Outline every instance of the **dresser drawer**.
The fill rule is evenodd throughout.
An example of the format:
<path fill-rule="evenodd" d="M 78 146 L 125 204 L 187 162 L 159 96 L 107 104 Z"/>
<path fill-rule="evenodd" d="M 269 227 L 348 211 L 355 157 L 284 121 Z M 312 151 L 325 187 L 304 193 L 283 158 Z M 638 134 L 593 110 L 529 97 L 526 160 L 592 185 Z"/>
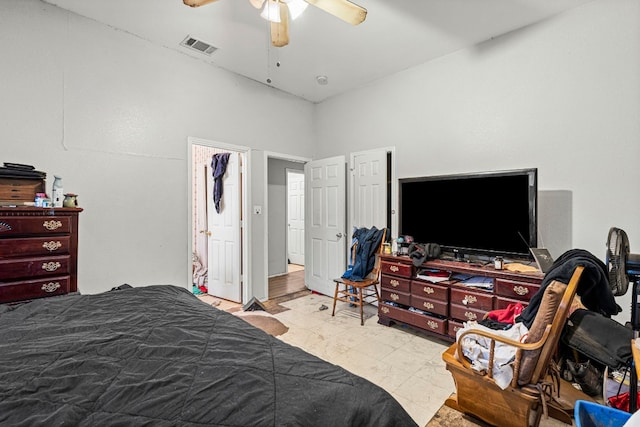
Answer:
<path fill-rule="evenodd" d="M 394 290 L 390 290 L 383 288 L 381 290 L 381 296 L 382 300 L 390 301 L 407 306 L 409 306 L 411 298 L 409 293 L 401 292 Z"/>
<path fill-rule="evenodd" d="M 461 329 L 464 325 L 463 322 L 458 321 L 454 320 L 449 320 L 448 323 L 448 335 L 453 338 L 455 339 L 457 334 L 457 331 Z"/>
<path fill-rule="evenodd" d="M 407 311 L 407 318 L 406 323 L 410 324 L 423 329 L 443 335 L 446 334 L 447 324 L 447 320 L 436 317 L 415 312 Z"/>
<path fill-rule="evenodd" d="M 463 305 L 454 304 L 450 304 L 449 311 L 451 317 L 458 320 L 463 321 L 480 321 L 488 311 L 491 311 L 491 309 L 479 309 L 470 307 Z"/>
<path fill-rule="evenodd" d="M 504 297 L 527 301 L 529 301 L 534 294 L 540 289 L 540 285 L 533 283 L 503 279 L 496 279 L 494 284 L 496 295 L 504 296 Z"/>
<path fill-rule="evenodd" d="M 428 282 L 415 280 L 412 281 L 411 290 L 412 295 L 420 297 L 427 298 L 433 300 L 445 301 L 445 302 L 449 300 L 449 290 L 448 286 L 438 285 Z"/>
<path fill-rule="evenodd" d="M 426 330 L 440 334 L 445 336 L 447 325 L 447 320 L 432 316 L 426 315 L 400 308 L 387 305 L 383 303 L 379 307 L 379 315 L 385 317 L 397 320 L 397 321 L 412 325 L 420 328 Z"/>
<path fill-rule="evenodd" d="M 458 304 L 472 308 L 488 311 L 493 308 L 493 295 L 489 292 L 482 292 L 456 287 L 452 287 L 450 291 L 450 300 L 451 304 Z"/>
<path fill-rule="evenodd" d="M 48 276 L 55 275 L 63 275 L 69 273 L 69 266 L 70 256 L 59 256 L 37 257 L 28 258 L 0 259 L 0 280 L 30 277 Z"/>
<path fill-rule="evenodd" d="M 384 259 L 381 263 L 381 274 L 388 274 L 408 278 L 412 277 L 413 273 L 413 264 L 407 264 L 392 262 L 384 261 Z"/>
<path fill-rule="evenodd" d="M 70 233 L 72 228 L 71 223 L 71 218 L 67 216 L 38 216 L 28 217 L 0 216 L 0 237 L 4 236 L 8 236 L 32 234 L 66 234 Z"/>
<path fill-rule="evenodd" d="M 408 293 L 410 292 L 410 285 L 411 281 L 408 279 L 382 274 L 381 277 L 381 287 L 396 291 Z"/>
<path fill-rule="evenodd" d="M 430 312 L 436 314 L 444 316 L 448 316 L 448 311 L 449 305 L 447 301 L 440 301 L 427 298 L 418 297 L 412 294 L 411 299 L 411 306 L 418 309 Z"/>
<path fill-rule="evenodd" d="M 49 236 L 47 237 L 23 238 L 18 238 L 0 239 L 0 258 L 18 257 L 22 257 L 30 255 L 68 254 L 70 250 L 70 246 L 71 236 Z"/>
<path fill-rule="evenodd" d="M 69 287 L 70 281 L 69 276 L 59 276 L 44 279 L 5 283 L 0 283 L 0 301 L 5 302 L 9 302 L 50 296 L 55 295 L 60 295 L 69 293 Z"/>

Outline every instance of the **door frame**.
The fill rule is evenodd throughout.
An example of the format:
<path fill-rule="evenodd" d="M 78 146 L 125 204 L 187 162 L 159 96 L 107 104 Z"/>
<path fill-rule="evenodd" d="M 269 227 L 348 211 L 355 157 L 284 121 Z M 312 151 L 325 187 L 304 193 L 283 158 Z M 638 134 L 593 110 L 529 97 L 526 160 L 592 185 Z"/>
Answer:
<path fill-rule="evenodd" d="M 269 291 L 269 286 L 268 259 L 269 255 L 268 242 L 269 207 L 268 192 L 268 162 L 270 158 L 302 163 L 307 163 L 313 159 L 310 158 L 275 152 L 265 151 L 263 159 L 263 194 L 267 195 L 264 200 L 264 222 L 266 225 L 264 231 L 264 244 L 263 249 L 264 257 L 263 261 L 264 281 L 263 295 L 265 295 L 268 299 Z M 307 196 L 306 191 L 305 193 L 305 199 Z"/>
<path fill-rule="evenodd" d="M 187 140 L 188 177 L 187 181 L 189 194 L 187 206 L 188 228 L 188 248 L 187 253 L 188 259 L 187 278 L 188 290 L 192 291 L 193 278 L 192 273 L 192 252 L 193 240 L 192 236 L 193 230 L 193 206 L 192 202 L 193 198 L 194 179 L 192 171 L 193 167 L 193 145 L 200 145 L 220 149 L 224 149 L 241 153 L 244 163 L 242 170 L 243 171 L 241 183 L 242 190 L 241 204 L 242 202 L 241 214 L 243 219 L 241 223 L 241 243 L 242 247 L 241 262 L 239 276 L 241 281 L 242 293 L 242 302 L 245 303 L 249 301 L 250 295 L 253 295 L 251 264 L 251 252 L 249 249 L 248 239 L 251 234 L 251 218 L 248 207 L 251 196 L 250 180 L 251 162 L 251 151 L 249 147 L 231 144 L 195 137 L 188 137 Z"/>

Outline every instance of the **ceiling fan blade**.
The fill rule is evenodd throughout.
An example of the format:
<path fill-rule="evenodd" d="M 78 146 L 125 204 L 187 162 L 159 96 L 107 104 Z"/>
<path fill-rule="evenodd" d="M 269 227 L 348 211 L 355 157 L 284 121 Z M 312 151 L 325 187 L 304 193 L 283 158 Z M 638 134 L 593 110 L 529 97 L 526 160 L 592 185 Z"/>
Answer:
<path fill-rule="evenodd" d="M 249 0 L 252 6 L 257 9 L 261 9 L 263 4 L 265 0 Z"/>
<path fill-rule="evenodd" d="M 278 47 L 282 47 L 288 45 L 289 41 L 289 12 L 286 3 L 280 2 L 280 23 L 272 22 L 270 23 L 271 27 L 271 41 L 273 46 Z"/>
<path fill-rule="evenodd" d="M 305 0 L 306 2 L 315 6 L 343 20 L 344 21 L 353 25 L 357 25 L 365 20 L 367 13 L 366 9 L 358 5 L 347 0 Z"/>
<path fill-rule="evenodd" d="M 188 6 L 193 7 L 199 7 L 216 1 L 218 0 L 183 0 L 183 3 Z"/>

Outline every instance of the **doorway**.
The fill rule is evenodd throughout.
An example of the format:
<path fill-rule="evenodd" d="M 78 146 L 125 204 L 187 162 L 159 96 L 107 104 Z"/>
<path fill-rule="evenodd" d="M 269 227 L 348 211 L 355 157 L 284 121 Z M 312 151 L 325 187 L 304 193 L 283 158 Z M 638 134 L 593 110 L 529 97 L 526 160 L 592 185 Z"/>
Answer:
<path fill-rule="evenodd" d="M 189 138 L 191 189 L 191 244 L 192 280 L 194 294 L 207 294 L 230 301 L 242 303 L 246 292 L 243 287 L 246 261 L 246 233 L 243 233 L 243 220 L 246 216 L 246 183 L 247 151 L 241 147 L 193 138 Z M 215 169 L 219 170 L 217 174 L 213 174 Z"/>
<path fill-rule="evenodd" d="M 303 291 L 307 289 L 304 278 L 304 162 L 287 158 L 276 157 L 272 155 L 267 157 L 268 241 L 268 296 L 270 300 Z"/>

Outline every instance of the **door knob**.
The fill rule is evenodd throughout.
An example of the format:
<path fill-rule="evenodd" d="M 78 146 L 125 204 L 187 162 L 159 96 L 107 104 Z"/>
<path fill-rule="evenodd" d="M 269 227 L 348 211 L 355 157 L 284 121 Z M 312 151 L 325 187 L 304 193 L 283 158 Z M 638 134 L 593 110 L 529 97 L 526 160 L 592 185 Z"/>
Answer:
<path fill-rule="evenodd" d="M 343 236 L 342 233 L 337 233 L 336 236 L 337 238 L 341 238 Z"/>

